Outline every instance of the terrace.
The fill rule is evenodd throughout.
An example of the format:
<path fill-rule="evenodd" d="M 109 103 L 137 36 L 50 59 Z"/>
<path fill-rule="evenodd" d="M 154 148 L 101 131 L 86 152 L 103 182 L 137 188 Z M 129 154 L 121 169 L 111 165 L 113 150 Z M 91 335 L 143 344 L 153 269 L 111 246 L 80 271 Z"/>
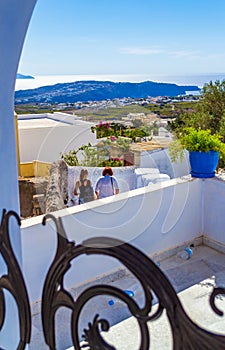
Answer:
<path fill-rule="evenodd" d="M 221 175 L 211 179 L 195 179 L 189 175 L 119 194 L 117 196 L 62 210 L 53 213 L 55 217 L 61 218 L 69 241 L 75 241 L 77 245 L 100 236 L 99 244 L 109 237 L 127 242 L 146 254 L 156 263 L 169 279 L 183 304 L 185 310 L 194 323 L 205 329 L 220 333 L 223 326 L 223 318 L 215 315 L 208 304 L 209 295 L 214 286 L 224 287 L 225 250 L 224 227 L 224 208 L 225 184 Z M 57 244 L 55 225 L 50 219 L 44 227 L 42 224 L 42 215 L 35 218 L 24 220 L 21 227 L 23 271 L 32 308 L 32 335 L 29 349 L 48 348 L 44 341 L 41 323 L 41 301 L 44 281 L 56 250 Z M 147 283 L 149 276 L 138 281 L 129 270 L 115 259 L 101 255 L 99 247 L 98 256 L 86 255 L 73 260 L 72 266 L 65 275 L 64 288 L 71 294 L 75 301 L 86 288 L 101 285 L 118 286 L 122 291 L 126 289 L 134 291 L 134 299 L 142 308 L 146 296 L 140 283 Z M 106 295 L 93 298 L 85 306 L 79 325 L 79 339 L 81 340 L 82 331 L 98 312 L 101 318 L 106 318 L 113 327 L 103 338 L 118 349 L 139 349 L 140 337 L 137 322 L 124 304 L 118 303 L 110 307 L 108 301 L 116 297 L 107 291 Z M 165 314 L 156 321 L 149 323 L 151 334 L 151 348 L 160 349 L 172 348 L 173 339 Z M 55 328 L 57 349 L 66 349 L 73 345 L 70 331 L 71 313 L 69 309 L 62 308 L 57 311 Z M 175 254 L 191 243 L 196 244 L 193 256 L 188 262 L 178 258 Z M 163 281 L 160 276 L 150 285 L 155 294 L 167 293 Z M 132 257 L 131 266 L 138 265 L 139 274 L 144 267 L 138 257 Z M 215 303 L 221 309 L 223 307 L 222 296 Z M 160 331 L 166 334 L 165 340 L 160 338 Z M 154 298 L 153 305 L 158 301 Z M 151 313 L 155 311 L 155 305 Z"/>
<path fill-rule="evenodd" d="M 130 315 L 116 304 L 114 308 L 108 305 L 108 300 L 117 296 L 129 303 L 131 312 L 138 318 L 136 322 L 141 328 L 144 346 L 140 345 L 141 350 L 148 349 L 146 319 L 151 306 L 150 287 L 158 297 L 162 307 L 166 307 L 167 313 L 174 335 L 175 349 L 200 349 L 225 348 L 224 338 L 204 332 L 199 326 L 217 333 L 224 329 L 222 324 L 223 318 L 214 314 L 207 305 L 208 295 L 213 286 L 224 286 L 224 203 L 225 189 L 223 176 L 202 180 L 187 176 L 122 193 L 115 197 L 97 201 L 86 205 L 64 209 L 53 214 L 61 219 L 69 240 L 75 240 L 76 244 L 84 242 L 83 246 L 75 246 L 73 253 L 83 249 L 84 254 L 73 261 L 70 268 L 70 251 L 74 246 L 61 238 L 55 262 L 56 273 L 62 273 L 59 279 L 47 278 L 47 287 L 42 294 L 45 279 L 57 248 L 57 237 L 54 223 L 50 219 L 44 227 L 41 216 L 23 221 L 20 231 L 14 219 L 10 223 L 9 227 L 12 246 L 22 271 L 30 302 L 26 302 L 27 298 L 20 274 L 7 238 L 7 220 L 2 222 L 0 233 L 1 269 L 0 308 L 0 347 L 6 349 L 24 349 L 29 342 L 28 349 L 46 349 L 50 347 L 44 343 L 43 333 L 40 319 L 41 311 L 41 299 L 45 301 L 42 308 L 44 329 L 52 342 L 52 317 L 57 306 L 64 305 L 56 313 L 56 346 L 51 345 L 51 349 L 66 349 L 73 345 L 70 329 L 71 307 L 74 313 L 83 300 L 77 297 L 84 287 L 104 283 L 105 299 L 93 300 L 94 304 L 86 309 L 80 329 L 89 327 L 87 322 L 93 322 L 92 310 L 94 315 L 98 312 L 101 317 L 113 317 L 109 321 L 113 326 L 108 335 L 108 341 L 120 349 L 137 349 L 139 339 L 135 329 L 133 317 L 121 322 Z M 0 158 L 5 170 L 0 172 L 0 208 L 12 209 L 19 213 L 17 178 L 16 148 L 15 146 L 13 100 L 15 78 L 24 38 L 36 0 L 11 0 L 0 3 L 0 34 L 0 48 L 2 53 L 0 69 L 0 91 L 4 91 L 0 96 L 0 119 L 3 130 L 0 139 L 1 152 Z M 164 319 L 165 315 L 151 323 L 151 345 L 158 349 L 172 347 L 171 334 L 168 324 Z M 196 247 L 193 258 L 186 262 L 179 262 L 174 255 L 190 243 L 194 243 Z M 122 289 L 134 289 L 134 298 L 143 306 L 144 291 L 147 299 L 146 306 L 143 310 L 137 308 L 133 299 L 121 292 L 105 288 L 111 284 L 117 285 Z M 167 275 L 184 305 L 186 311 L 194 323 L 184 314 L 170 285 L 160 270 Z M 108 241 L 109 237 L 131 243 L 132 246 L 113 247 L 114 241 Z M 127 264 L 122 266 L 112 257 L 103 256 L 106 252 L 110 252 Z M 127 266 L 140 277 L 140 282 L 136 281 L 123 266 Z M 78 303 L 73 307 L 71 298 L 63 289 L 67 289 Z M 102 344 L 98 348 L 95 342 L 91 349 L 113 349 Z M 156 263 L 160 262 L 160 268 L 145 257 L 141 251 L 152 258 Z M 221 309 L 223 300 L 217 299 L 215 304 Z M 69 258 L 64 252 L 69 248 Z M 220 289 L 219 295 L 224 294 L 224 290 Z M 51 292 L 59 298 L 53 299 Z M 119 308 L 117 314 L 113 312 L 115 308 Z M 33 312 L 30 320 L 30 307 Z M 98 242 L 94 237 L 101 237 Z M 75 315 L 73 321 L 77 325 Z M 139 248 L 139 252 L 132 247 Z M 12 294 L 17 301 L 13 301 Z M 19 313 L 21 317 L 14 317 Z M 76 342 L 75 349 L 79 348 Z M 17 348 L 21 336 L 21 342 Z"/>

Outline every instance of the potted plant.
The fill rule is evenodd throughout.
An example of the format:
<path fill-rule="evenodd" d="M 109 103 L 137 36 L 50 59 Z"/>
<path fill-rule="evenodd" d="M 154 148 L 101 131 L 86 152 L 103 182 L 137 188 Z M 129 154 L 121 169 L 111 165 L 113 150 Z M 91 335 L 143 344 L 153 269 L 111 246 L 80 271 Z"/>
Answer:
<path fill-rule="evenodd" d="M 214 177 L 219 158 L 223 158 L 225 161 L 225 144 L 221 140 L 221 136 L 217 134 L 211 134 L 211 130 L 196 129 L 192 127 L 188 127 L 190 128 L 185 128 L 177 140 L 173 141 L 170 146 L 169 151 L 172 162 L 176 162 L 180 158 L 181 162 L 183 158 L 185 150 L 189 151 L 189 157 L 191 169 L 191 174 L 193 177 L 204 178 Z"/>

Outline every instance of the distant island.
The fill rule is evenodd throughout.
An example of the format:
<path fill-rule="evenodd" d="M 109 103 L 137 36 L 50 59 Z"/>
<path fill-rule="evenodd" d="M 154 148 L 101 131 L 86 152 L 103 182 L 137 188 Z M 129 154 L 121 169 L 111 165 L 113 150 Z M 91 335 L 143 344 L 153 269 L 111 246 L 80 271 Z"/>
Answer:
<path fill-rule="evenodd" d="M 188 91 L 200 91 L 201 89 L 197 86 L 181 86 L 169 83 L 158 83 L 150 81 L 147 81 L 139 83 L 121 82 L 99 81 L 89 81 L 80 81 L 69 83 L 61 83 L 49 86 L 45 86 L 33 89 L 25 90 L 20 90 L 15 92 L 15 104 L 40 103 L 74 103 L 79 101 L 83 102 L 88 101 L 99 101 L 108 99 L 123 98 L 141 98 L 162 96 L 175 97 L 173 96 L 184 95 Z"/>
<path fill-rule="evenodd" d="M 20 74 L 21 73 L 17 73 L 16 79 L 35 79 L 33 76 Z"/>

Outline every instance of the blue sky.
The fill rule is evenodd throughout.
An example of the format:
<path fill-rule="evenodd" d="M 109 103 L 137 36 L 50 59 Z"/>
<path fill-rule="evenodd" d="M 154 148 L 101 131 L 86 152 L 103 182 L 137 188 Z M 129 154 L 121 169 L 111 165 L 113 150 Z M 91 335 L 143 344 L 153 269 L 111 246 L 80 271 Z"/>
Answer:
<path fill-rule="evenodd" d="M 191 0 L 187 1 L 173 0 L 128 0 L 67 0 L 63 1 L 55 0 L 38 0 L 26 38 L 19 68 L 19 73 L 37 75 L 96 74 L 124 74 L 187 75 L 225 72 L 225 0 Z"/>

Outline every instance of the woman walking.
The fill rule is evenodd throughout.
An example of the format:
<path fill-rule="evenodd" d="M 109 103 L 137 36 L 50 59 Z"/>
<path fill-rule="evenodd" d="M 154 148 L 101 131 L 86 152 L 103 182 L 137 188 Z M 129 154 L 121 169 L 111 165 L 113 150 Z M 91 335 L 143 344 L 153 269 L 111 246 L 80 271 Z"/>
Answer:
<path fill-rule="evenodd" d="M 113 171 L 112 171 L 111 167 L 105 167 L 102 173 L 102 177 L 100 177 L 97 181 L 95 188 L 95 192 L 97 197 L 97 199 L 105 198 L 119 193 L 119 188 L 117 180 L 113 175 Z"/>
<path fill-rule="evenodd" d="M 93 189 L 91 180 L 88 179 L 88 171 L 84 169 L 82 169 L 80 173 L 80 180 L 77 181 L 74 190 L 74 194 L 75 196 L 79 195 L 79 204 L 83 204 L 84 203 L 89 202 L 95 199 L 94 196 L 94 191 Z"/>

